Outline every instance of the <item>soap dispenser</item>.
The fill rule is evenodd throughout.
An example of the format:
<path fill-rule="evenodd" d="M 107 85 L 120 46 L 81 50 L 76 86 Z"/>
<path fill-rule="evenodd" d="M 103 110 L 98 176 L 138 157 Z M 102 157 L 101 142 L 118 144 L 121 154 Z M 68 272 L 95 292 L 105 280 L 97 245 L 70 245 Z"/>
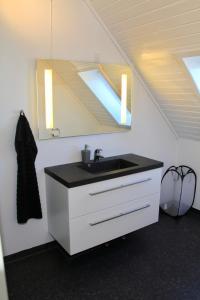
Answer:
<path fill-rule="evenodd" d="M 89 147 L 86 143 L 85 146 L 84 150 L 81 151 L 82 158 L 82 162 L 86 163 L 90 161 L 90 156 L 91 150 L 90 152 Z"/>

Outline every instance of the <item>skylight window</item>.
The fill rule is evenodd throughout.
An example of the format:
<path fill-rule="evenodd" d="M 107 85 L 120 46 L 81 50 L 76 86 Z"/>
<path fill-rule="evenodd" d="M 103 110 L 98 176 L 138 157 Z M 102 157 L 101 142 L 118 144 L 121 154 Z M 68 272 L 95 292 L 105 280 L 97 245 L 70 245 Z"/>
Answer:
<path fill-rule="evenodd" d="M 115 120 L 118 124 L 127 126 L 131 126 L 131 113 L 127 110 L 129 109 L 125 108 L 125 122 L 122 120 L 121 115 L 121 100 L 111 86 L 98 69 L 94 69 L 92 70 L 82 71 L 78 73 L 79 75 L 85 83 L 90 89 L 100 102 L 102 104 Z"/>
<path fill-rule="evenodd" d="M 200 56 L 195 56 L 193 57 L 187 57 L 183 58 L 183 60 L 190 74 L 191 75 L 194 82 L 197 88 L 199 93 L 200 93 Z"/>

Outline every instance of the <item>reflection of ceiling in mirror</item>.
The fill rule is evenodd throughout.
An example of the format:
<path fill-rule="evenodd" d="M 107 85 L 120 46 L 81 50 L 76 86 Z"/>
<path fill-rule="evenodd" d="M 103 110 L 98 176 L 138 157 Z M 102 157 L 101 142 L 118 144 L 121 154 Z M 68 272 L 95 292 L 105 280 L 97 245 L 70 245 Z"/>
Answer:
<path fill-rule="evenodd" d="M 96 97 L 105 108 L 110 114 L 112 118 L 116 121 L 118 125 L 122 125 L 129 126 L 131 125 L 131 115 L 126 106 L 126 95 L 127 85 L 125 82 L 125 98 L 124 96 L 125 103 L 124 110 L 122 114 L 122 102 L 119 94 L 115 92 L 115 91 L 109 81 L 104 75 L 99 68 L 95 68 L 95 69 L 80 71 L 78 73 L 81 78 L 92 92 L 94 93 Z"/>
<path fill-rule="evenodd" d="M 81 101 L 86 107 L 95 117 L 99 122 L 106 125 L 111 126 L 117 127 L 118 126 L 115 121 L 115 120 L 111 118 L 109 113 L 106 110 L 99 102 L 96 98 L 94 94 L 89 90 L 85 84 L 81 79 L 78 74 L 77 70 L 74 66 L 74 63 L 72 63 L 68 61 L 61 61 L 57 60 L 59 61 L 54 61 L 53 66 L 53 68 L 56 72 L 63 80 L 65 83 L 72 91 L 78 99 L 81 99 Z"/>
<path fill-rule="evenodd" d="M 124 65 L 110 64 L 90 63 L 71 61 L 71 62 L 76 68 L 78 72 L 83 71 L 95 69 L 99 69 L 110 84 L 119 96 L 120 96 L 121 92 L 121 74 L 124 73 L 128 75 L 128 86 L 131 86 L 132 75 L 131 70 L 128 66 Z M 131 110 L 131 89 L 128 89 L 127 101 L 127 105 L 130 112 Z"/>

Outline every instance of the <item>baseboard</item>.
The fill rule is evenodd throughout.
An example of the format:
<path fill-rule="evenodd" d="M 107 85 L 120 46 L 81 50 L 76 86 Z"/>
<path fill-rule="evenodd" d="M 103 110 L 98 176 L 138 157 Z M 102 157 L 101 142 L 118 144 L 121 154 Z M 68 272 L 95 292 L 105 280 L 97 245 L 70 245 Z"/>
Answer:
<path fill-rule="evenodd" d="M 21 251 L 20 252 L 5 256 L 4 259 L 5 264 L 7 264 L 20 260 L 22 260 L 30 256 L 33 256 L 39 254 L 43 252 L 48 251 L 56 247 L 59 247 L 58 243 L 55 241 L 54 241 L 41 245 L 25 250 Z"/>

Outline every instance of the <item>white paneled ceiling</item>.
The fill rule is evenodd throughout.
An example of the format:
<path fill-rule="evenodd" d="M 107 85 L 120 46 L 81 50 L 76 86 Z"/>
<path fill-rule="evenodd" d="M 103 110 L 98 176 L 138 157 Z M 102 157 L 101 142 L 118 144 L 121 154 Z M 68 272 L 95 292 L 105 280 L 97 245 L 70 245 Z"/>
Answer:
<path fill-rule="evenodd" d="M 182 61 L 182 57 L 200 55 L 200 0 L 100 0 L 86 0 L 92 6 L 102 21 L 114 37 L 120 46 L 134 63 L 151 89 L 161 108 L 179 136 L 194 139 L 200 139 L 200 96 Z"/>

